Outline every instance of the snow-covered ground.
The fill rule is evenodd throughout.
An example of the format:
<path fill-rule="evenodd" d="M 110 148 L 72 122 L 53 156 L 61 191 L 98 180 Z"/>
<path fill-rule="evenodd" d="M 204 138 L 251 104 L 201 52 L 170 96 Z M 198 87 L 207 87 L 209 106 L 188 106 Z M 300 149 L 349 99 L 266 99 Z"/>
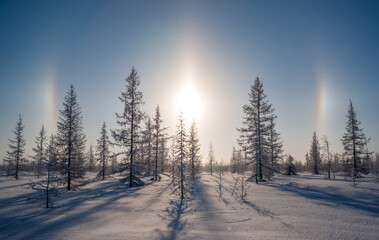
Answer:
<path fill-rule="evenodd" d="M 349 181 L 339 178 L 335 180 L 328 180 L 321 176 L 304 175 L 275 177 L 273 181 L 261 184 L 249 183 L 248 196 L 244 202 L 231 195 L 233 179 L 230 173 L 224 177 L 222 198 L 219 198 L 216 188 L 216 177 L 204 173 L 187 201 L 181 202 L 173 195 L 167 176 L 159 183 L 148 182 L 147 186 L 129 189 L 118 180 L 119 176 L 103 181 L 94 181 L 85 186 L 81 191 L 63 193 L 58 199 L 56 208 L 45 209 L 43 201 L 25 201 L 39 194 L 26 188 L 29 178 L 24 176 L 22 180 L 11 180 L 0 177 L 0 239 L 379 239 L 379 184 L 374 183 L 373 179 L 366 179 L 359 184 L 359 188 L 352 188 Z"/>

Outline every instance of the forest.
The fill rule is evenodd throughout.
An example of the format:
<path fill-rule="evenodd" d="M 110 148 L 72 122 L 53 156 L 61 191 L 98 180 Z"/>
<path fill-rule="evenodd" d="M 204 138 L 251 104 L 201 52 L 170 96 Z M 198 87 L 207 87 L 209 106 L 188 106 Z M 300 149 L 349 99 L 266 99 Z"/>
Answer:
<path fill-rule="evenodd" d="M 320 1 L 312 0 L 137 0 L 0 0 L 0 240 L 114 240 L 125 239 L 200 240 L 347 239 L 379 240 L 379 231 L 379 80 L 379 1 L 335 0 Z"/>
<path fill-rule="evenodd" d="M 158 226 L 156 216 L 146 209 L 159 202 L 151 212 L 165 212 L 167 216 L 162 219 L 171 221 L 166 227 L 162 226 L 148 232 L 147 236 L 131 231 L 133 224 L 126 226 L 131 237 L 142 238 L 150 237 L 163 239 L 190 238 L 205 238 L 208 231 L 218 238 L 242 237 L 250 238 L 254 232 L 229 231 L 222 236 L 217 235 L 217 230 L 232 218 L 244 216 L 246 221 L 251 221 L 251 217 L 241 214 L 248 208 L 260 217 L 271 219 L 271 227 L 278 222 L 288 229 L 294 222 L 287 219 L 290 214 L 286 211 L 280 219 L 270 210 L 277 203 L 271 203 L 273 193 L 275 201 L 280 201 L 280 192 L 294 194 L 303 199 L 302 204 L 315 201 L 328 202 L 352 209 L 355 217 L 359 217 L 361 211 L 369 213 L 368 218 L 374 217 L 371 228 L 363 238 L 372 238 L 377 232 L 379 208 L 377 201 L 379 183 L 379 154 L 371 152 L 367 146 L 368 140 L 363 132 L 352 102 L 348 104 L 346 119 L 346 131 L 340 139 L 345 151 L 341 153 L 333 153 L 327 135 L 320 138 L 313 132 L 310 143 L 310 147 L 305 156 L 305 161 L 295 161 L 291 154 L 283 154 L 283 142 L 276 128 L 277 117 L 263 89 L 263 82 L 257 77 L 251 86 L 249 93 L 249 103 L 241 107 L 244 114 L 241 127 L 236 129 L 241 136 L 236 140 L 237 147 L 233 146 L 229 165 L 215 160 L 215 150 L 210 142 L 208 156 L 201 157 L 197 124 L 194 120 L 190 126 L 186 126 L 182 113 L 178 113 L 176 130 L 173 136 L 168 135 L 158 104 L 153 118 L 141 110 L 144 103 L 143 94 L 139 88 L 140 80 L 134 66 L 125 81 L 125 87 L 119 98 L 124 107 L 114 118 L 120 128 L 108 130 L 105 121 L 100 128 L 96 146 L 91 145 L 86 149 L 86 137 L 83 130 L 82 115 L 74 86 L 70 85 L 59 113 L 57 132 L 48 135 L 43 125 L 35 139 L 32 156 L 26 156 L 25 151 L 26 142 L 23 136 L 24 124 L 20 114 L 13 133 L 2 169 L 1 188 L 2 211 L 7 211 L 14 202 L 25 207 L 34 206 L 30 217 L 24 216 L 28 222 L 41 216 L 57 217 L 61 208 L 85 207 L 90 198 L 101 204 L 94 207 L 120 205 L 119 200 L 137 199 L 132 208 L 125 211 L 125 216 L 119 214 L 117 218 L 129 218 L 129 214 L 137 209 L 153 221 L 149 227 Z M 54 234 L 67 229 L 54 226 L 50 230 L 50 223 L 43 220 L 47 230 L 30 227 L 36 232 L 24 231 L 18 232 L 21 224 L 16 216 L 1 219 L 2 233 L 7 238 L 37 238 L 39 234 L 56 237 L 61 236 Z M 186 225 L 186 221 L 193 221 L 197 218 L 212 222 L 213 229 L 203 229 L 201 233 L 193 232 L 195 228 Z M 333 232 L 333 238 L 361 236 L 355 232 Z M 281 234 L 288 231 L 280 227 L 278 231 L 265 230 L 264 238 Z M 298 235 L 286 234 L 291 238 L 317 237 L 311 233 L 297 231 Z M 67 238 L 86 238 L 87 231 L 80 230 L 78 234 L 68 233 Z M 189 217 L 184 223 L 181 215 L 190 215 L 186 209 L 207 215 Z M 136 215 L 130 220 L 144 225 L 146 219 Z M 322 209 L 322 218 L 328 217 L 328 209 Z M 107 228 L 102 229 L 106 232 L 96 233 L 108 237 Z M 86 217 L 87 212 L 72 213 Z M 285 208 L 299 207 L 298 203 Z M 139 206 L 140 200 L 149 202 Z M 223 209 L 227 212 L 227 220 L 223 215 Z M 21 216 L 30 210 L 18 212 Z M 145 197 L 139 196 L 138 192 L 144 192 Z M 59 209 L 52 212 L 43 209 Z M 62 223 L 71 225 L 67 219 Z M 304 209 L 295 212 L 301 215 Z M 115 217 L 113 211 L 108 217 Z M 262 204 L 268 201 L 273 205 Z M 250 225 L 241 225 L 246 229 Z"/>

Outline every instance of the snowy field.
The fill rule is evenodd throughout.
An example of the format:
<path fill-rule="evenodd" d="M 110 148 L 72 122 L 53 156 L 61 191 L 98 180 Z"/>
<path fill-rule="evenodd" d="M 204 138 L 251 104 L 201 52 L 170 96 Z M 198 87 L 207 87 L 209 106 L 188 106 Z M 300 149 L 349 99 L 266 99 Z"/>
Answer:
<path fill-rule="evenodd" d="M 147 186 L 129 189 L 118 180 L 119 176 L 103 181 L 95 181 L 88 184 L 80 191 L 63 193 L 58 199 L 56 208 L 44 209 L 44 201 L 26 201 L 38 195 L 32 190 L 26 188 L 29 179 L 26 175 L 20 180 L 7 180 L 3 177 L 0 178 L 0 239 L 379 239 L 379 184 L 375 184 L 373 179 L 366 179 L 359 184 L 359 188 L 352 188 L 349 181 L 339 178 L 335 180 L 328 180 L 321 176 L 304 175 L 275 177 L 274 181 L 261 184 L 249 183 L 247 200 L 243 202 L 231 195 L 233 179 L 230 173 L 224 176 L 224 194 L 220 199 L 216 190 L 216 177 L 208 174 L 203 174 L 189 199 L 181 203 L 173 194 L 167 178 L 157 183 L 148 182 Z"/>

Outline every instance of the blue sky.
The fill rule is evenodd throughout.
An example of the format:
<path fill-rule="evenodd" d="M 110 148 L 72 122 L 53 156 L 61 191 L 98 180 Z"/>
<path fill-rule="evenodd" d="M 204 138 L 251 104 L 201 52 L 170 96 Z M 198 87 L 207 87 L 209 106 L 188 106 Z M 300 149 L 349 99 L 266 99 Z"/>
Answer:
<path fill-rule="evenodd" d="M 285 153 L 292 153 L 296 160 L 304 160 L 314 129 L 320 136 L 327 135 L 331 141 L 332 152 L 342 152 L 340 138 L 344 132 L 349 98 L 353 101 L 359 118 L 367 136 L 372 138 L 369 148 L 379 152 L 379 111 L 379 98 L 376 93 L 379 88 L 379 3 L 375 1 L 0 1 L 0 158 L 4 156 L 19 113 L 23 114 L 28 154 L 34 145 L 33 141 L 43 123 L 50 134 L 55 131 L 58 112 L 62 105 L 63 97 L 71 82 L 76 87 L 79 103 L 83 111 L 85 131 L 89 142 L 94 144 L 104 120 L 111 129 L 116 127 L 114 114 L 123 108 L 117 97 L 124 88 L 124 79 L 134 64 L 139 73 L 145 101 L 144 109 L 152 117 L 156 104 L 160 105 L 164 122 L 169 128 L 169 133 L 173 133 L 177 118 L 172 105 L 188 78 L 203 102 L 202 113 L 198 120 L 203 156 L 207 154 L 209 143 L 213 143 L 217 160 L 228 161 L 242 121 L 242 105 L 248 102 L 248 90 L 258 75 L 262 80 L 269 99 L 276 109 L 278 131 L 282 133 Z"/>

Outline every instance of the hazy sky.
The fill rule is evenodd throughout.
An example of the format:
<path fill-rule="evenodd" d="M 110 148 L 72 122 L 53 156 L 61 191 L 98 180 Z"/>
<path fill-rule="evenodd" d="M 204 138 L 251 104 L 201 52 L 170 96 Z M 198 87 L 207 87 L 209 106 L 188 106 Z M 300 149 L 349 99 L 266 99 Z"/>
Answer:
<path fill-rule="evenodd" d="M 379 152 L 379 96 L 379 5 L 378 1 L 166 1 L 4 1 L 0 2 L 0 158 L 4 157 L 8 144 L 20 112 L 24 119 L 28 154 L 34 146 L 34 139 L 43 123 L 50 134 L 55 131 L 58 112 L 62 105 L 63 98 L 71 82 L 75 86 L 84 118 L 84 125 L 88 143 L 95 144 L 103 121 L 111 128 L 116 128 L 115 112 L 121 112 L 122 106 L 118 99 L 133 64 L 139 73 L 145 102 L 144 110 L 152 117 L 156 106 L 160 106 L 164 123 L 172 134 L 175 129 L 176 121 L 175 102 L 188 80 L 203 103 L 198 121 L 203 157 L 207 156 L 209 142 L 213 143 L 217 160 L 229 161 L 233 145 L 237 146 L 236 141 L 243 114 L 242 105 L 247 103 L 249 89 L 256 77 L 260 77 L 270 101 L 276 110 L 278 131 L 282 134 L 285 153 L 290 153 L 298 160 L 302 160 L 309 149 L 312 134 L 315 129 L 319 136 L 328 135 L 334 152 L 343 151 L 340 139 L 344 132 L 349 98 L 353 101 L 358 115 L 367 136 L 372 138 L 369 148 Z"/>

